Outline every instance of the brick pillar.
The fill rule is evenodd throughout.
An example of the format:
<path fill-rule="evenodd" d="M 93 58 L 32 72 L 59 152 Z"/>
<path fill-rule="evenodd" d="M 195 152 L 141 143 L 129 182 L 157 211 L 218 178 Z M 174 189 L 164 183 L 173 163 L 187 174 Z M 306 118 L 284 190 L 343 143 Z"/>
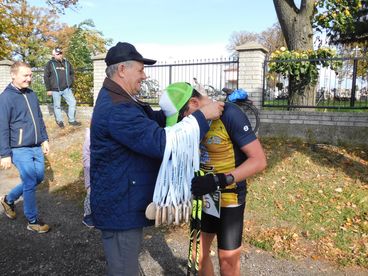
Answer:
<path fill-rule="evenodd" d="M 262 103 L 263 83 L 264 63 L 268 50 L 261 45 L 256 42 L 250 42 L 236 47 L 236 49 L 239 53 L 239 88 L 245 89 L 249 94 L 250 99 L 253 101 L 254 105 L 260 108 Z"/>
<path fill-rule="evenodd" d="M 0 92 L 1 94 L 6 87 L 11 81 L 10 70 L 10 68 L 13 63 L 12 61 L 6 60 L 1 60 L 0 63 Z"/>
<path fill-rule="evenodd" d="M 96 100 L 99 92 L 102 87 L 103 82 L 106 76 L 105 72 L 106 66 L 106 64 L 104 60 L 106 55 L 105 53 L 96 56 L 92 58 L 93 62 L 93 76 L 94 84 L 93 88 L 94 98 L 94 104 Z"/>

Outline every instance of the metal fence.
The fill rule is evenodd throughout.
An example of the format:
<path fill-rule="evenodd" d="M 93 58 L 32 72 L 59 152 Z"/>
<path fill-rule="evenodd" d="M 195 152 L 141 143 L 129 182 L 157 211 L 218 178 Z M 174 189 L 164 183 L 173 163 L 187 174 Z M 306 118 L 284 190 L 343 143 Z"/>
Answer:
<path fill-rule="evenodd" d="M 233 89 L 238 87 L 238 70 L 239 64 L 238 59 L 220 59 L 188 60 L 178 61 L 171 63 L 159 63 L 155 65 L 145 66 L 145 72 L 148 78 L 142 84 L 140 96 L 144 102 L 157 103 L 163 89 L 165 89 L 170 84 L 176 82 L 188 82 L 195 86 L 199 84 L 210 94 L 213 93 L 220 93 L 221 89 L 225 87 Z"/>
<path fill-rule="evenodd" d="M 76 99 L 78 106 L 93 106 L 93 69 L 87 68 L 79 68 L 75 70 L 75 80 L 73 86 L 73 93 Z M 32 72 L 33 73 L 31 89 L 36 93 L 41 104 L 45 104 L 52 103 L 52 96 L 48 96 L 44 82 L 44 69 L 33 69 Z M 66 105 L 64 99 L 62 99 L 62 105 Z"/>
<path fill-rule="evenodd" d="M 342 58 L 322 59 L 310 59 L 265 61 L 264 71 L 265 75 L 262 103 L 262 107 L 280 108 L 284 109 L 301 108 L 330 109 L 368 110 L 368 58 L 364 57 L 340 57 Z M 320 66 L 317 66 L 318 74 L 318 81 L 314 88 L 314 104 L 297 106 L 291 103 L 289 98 L 290 92 L 289 82 L 290 80 L 289 76 L 282 76 L 281 74 L 269 73 L 269 62 L 282 62 L 286 64 L 292 62 L 309 62 L 319 64 L 325 61 L 338 61 L 341 65 L 337 68 L 333 69 Z"/>

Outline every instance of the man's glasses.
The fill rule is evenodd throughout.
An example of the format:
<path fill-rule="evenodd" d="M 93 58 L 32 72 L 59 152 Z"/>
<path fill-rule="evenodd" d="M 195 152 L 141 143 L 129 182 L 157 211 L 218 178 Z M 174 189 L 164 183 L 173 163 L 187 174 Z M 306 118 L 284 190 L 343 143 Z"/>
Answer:
<path fill-rule="evenodd" d="M 56 55 L 62 55 L 63 53 L 61 51 L 60 53 L 56 53 Z"/>

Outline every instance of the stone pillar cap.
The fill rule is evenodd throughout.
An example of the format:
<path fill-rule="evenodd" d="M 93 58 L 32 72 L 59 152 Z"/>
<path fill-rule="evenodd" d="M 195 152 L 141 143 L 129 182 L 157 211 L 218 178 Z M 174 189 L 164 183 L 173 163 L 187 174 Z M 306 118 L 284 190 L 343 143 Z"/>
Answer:
<path fill-rule="evenodd" d="M 262 45 L 257 42 L 253 41 L 243 44 L 236 47 L 236 50 L 240 52 L 245 51 L 250 51 L 259 50 L 264 52 L 267 53 L 270 51 L 267 49 Z"/>
<path fill-rule="evenodd" d="M 7 60 L 0 60 L 0 65 L 12 65 L 13 63 L 13 61 Z"/>
<path fill-rule="evenodd" d="M 106 56 L 107 53 L 101 53 L 103 54 L 99 54 L 97 55 L 92 57 L 92 60 L 104 60 Z"/>

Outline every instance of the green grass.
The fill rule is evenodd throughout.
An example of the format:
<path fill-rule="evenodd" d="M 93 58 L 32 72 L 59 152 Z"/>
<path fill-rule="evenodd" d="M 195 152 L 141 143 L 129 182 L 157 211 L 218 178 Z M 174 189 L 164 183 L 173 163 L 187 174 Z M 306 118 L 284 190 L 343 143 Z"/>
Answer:
<path fill-rule="evenodd" d="M 77 162 L 81 162 L 82 158 L 82 152 L 78 150 L 73 150 L 75 151 L 70 152 L 69 157 L 72 161 Z"/>
<path fill-rule="evenodd" d="M 355 264 L 368 267 L 367 249 L 368 243 L 368 154 L 367 148 L 347 148 L 324 145 L 309 145 L 296 140 L 292 141 L 286 141 L 274 139 L 266 139 L 262 141 L 266 149 L 268 158 L 268 168 L 262 173 L 250 181 L 247 203 L 247 209 L 250 214 L 250 225 L 254 226 L 257 231 L 250 231 L 250 236 L 244 238 L 255 245 L 262 244 L 262 248 L 270 248 L 283 256 L 287 251 L 290 256 L 301 254 L 306 255 L 305 248 L 299 248 L 300 244 L 308 244 L 310 252 L 343 264 Z M 275 245 L 275 239 L 278 235 L 283 238 Z M 265 241 L 271 244 L 267 246 L 263 245 Z M 288 235 L 295 239 L 287 239 Z"/>
<path fill-rule="evenodd" d="M 317 145 L 308 144 L 300 140 L 291 140 L 266 138 L 261 140 L 267 155 L 268 167 L 262 172 L 249 180 L 243 240 L 264 250 L 270 251 L 282 258 L 303 258 L 308 256 L 314 258 L 324 258 L 341 265 L 356 265 L 368 268 L 368 148 L 347 146 Z M 45 121 L 50 137 L 51 152 L 46 160 L 46 186 L 52 191 L 56 191 L 81 203 L 85 195 L 82 160 L 82 145 L 84 137 L 84 128 L 73 128 L 68 126 L 62 130 L 56 127 L 54 121 Z"/>
<path fill-rule="evenodd" d="M 325 108 L 313 108 L 315 111 L 324 112 L 327 110 L 331 112 L 368 112 L 368 102 L 366 101 L 355 101 L 354 106 L 353 108 L 350 108 L 350 101 L 323 101 L 319 102 L 318 106 L 323 106 L 332 107 L 327 109 Z M 264 104 L 269 105 L 275 105 L 272 107 L 265 107 L 262 109 L 269 110 L 287 110 L 288 102 L 287 100 L 269 100 L 264 102 Z"/>

